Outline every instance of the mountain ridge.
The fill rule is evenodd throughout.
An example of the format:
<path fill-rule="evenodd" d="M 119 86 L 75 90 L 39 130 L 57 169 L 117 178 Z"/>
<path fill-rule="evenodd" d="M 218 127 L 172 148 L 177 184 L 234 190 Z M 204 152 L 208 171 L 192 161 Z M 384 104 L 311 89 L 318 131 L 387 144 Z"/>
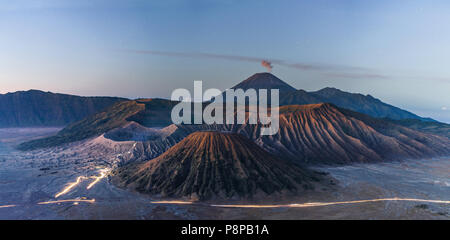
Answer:
<path fill-rule="evenodd" d="M 20 91 L 4 94 L 0 94 L 0 127 L 23 127 L 54 126 L 65 126 L 69 124 L 82 119 L 90 115 L 97 113 L 118 102 L 128 100 L 124 98 L 112 97 L 82 97 L 73 95 L 47 92 L 36 90 L 30 90 L 26 91 Z"/>
<path fill-rule="evenodd" d="M 321 103 L 331 103 L 336 105 L 336 106 L 359 112 L 364 113 L 377 118 L 390 118 L 394 120 L 407 119 L 419 119 L 423 121 L 436 121 L 432 119 L 422 117 L 410 112 L 386 103 L 370 95 L 366 95 L 355 93 L 346 92 L 333 87 L 328 87 L 315 91 L 306 91 L 302 89 L 296 89 L 271 73 L 265 72 L 254 74 L 236 85 L 231 89 L 240 88 L 246 90 L 250 88 L 259 89 L 280 89 L 280 98 L 279 100 L 280 106 L 285 105 L 297 105 Z"/>
<path fill-rule="evenodd" d="M 372 117 L 364 114 L 341 108 L 329 103 L 320 103 L 320 104 L 280 106 L 279 132 L 274 135 L 268 136 L 260 136 L 260 130 L 263 124 L 223 125 L 184 125 L 178 126 L 186 132 L 192 132 L 204 130 L 229 131 L 241 134 L 251 139 L 264 149 L 275 155 L 289 158 L 297 162 L 318 165 L 323 164 L 327 165 L 377 162 L 393 160 L 413 159 L 442 156 L 448 156 L 450 152 L 450 139 L 444 137 L 407 128 L 385 120 Z"/>

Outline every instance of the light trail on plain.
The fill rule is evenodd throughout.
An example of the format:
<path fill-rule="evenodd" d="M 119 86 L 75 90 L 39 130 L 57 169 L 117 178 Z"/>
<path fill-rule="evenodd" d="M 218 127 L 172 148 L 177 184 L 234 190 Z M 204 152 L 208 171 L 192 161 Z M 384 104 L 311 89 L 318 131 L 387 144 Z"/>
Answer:
<path fill-rule="evenodd" d="M 184 205 L 205 206 L 223 208 L 298 208 L 319 207 L 336 205 L 355 204 L 379 202 L 399 201 L 408 202 L 417 202 L 443 204 L 450 204 L 450 201 L 444 200 L 432 200 L 412 198 L 401 198 L 395 197 L 393 198 L 365 199 L 363 200 L 338 201 L 334 202 L 312 202 L 302 203 L 280 204 L 263 204 L 259 205 L 255 204 L 210 204 L 192 201 L 172 200 L 151 201 L 150 204 L 163 204 Z M 89 179 L 95 179 L 85 188 L 88 190 L 95 186 L 99 181 L 107 176 L 110 170 L 109 168 L 99 169 L 99 176 L 90 176 L 92 177 L 81 176 L 77 177 L 76 181 L 70 183 L 61 191 L 54 196 L 57 198 L 69 192 L 84 180 Z M 83 198 L 79 199 L 71 199 L 47 201 L 37 203 L 38 205 L 53 204 L 72 202 L 77 205 L 81 202 L 89 203 L 91 204 L 97 201 L 94 199 L 88 199 Z M 17 207 L 17 205 L 0 205 L 0 208 L 6 208 Z"/>
<path fill-rule="evenodd" d="M 40 202 L 36 204 L 40 205 L 53 204 L 60 203 L 73 202 L 77 203 L 78 202 L 95 203 L 97 201 L 94 199 L 68 199 L 64 200 L 60 200 L 50 201 Z"/>
<path fill-rule="evenodd" d="M 325 206 L 336 205 L 349 204 L 366 203 L 373 202 L 396 201 L 419 202 L 433 203 L 450 204 L 450 201 L 440 200 L 428 200 L 424 199 L 404 198 L 382 198 L 378 199 L 358 200 L 349 201 L 327 202 L 316 202 L 296 204 L 291 204 L 269 205 L 242 205 L 238 204 L 230 205 L 209 205 L 214 207 L 231 208 L 300 208 L 313 207 Z"/>
<path fill-rule="evenodd" d="M 16 205 L 0 205 L 0 208 L 7 208 L 16 207 Z"/>
<path fill-rule="evenodd" d="M 155 204 L 179 204 L 181 205 L 194 204 L 194 202 L 188 201 L 153 201 L 150 203 Z"/>
<path fill-rule="evenodd" d="M 80 184 L 83 179 L 85 179 L 87 178 L 83 176 L 79 176 L 75 182 L 71 183 L 60 192 L 55 195 L 55 198 L 59 198 L 58 197 L 67 193 L 73 188 L 79 184 Z"/>
<path fill-rule="evenodd" d="M 353 200 L 351 201 L 325 202 L 318 202 L 286 204 L 267 204 L 263 205 L 243 204 L 209 204 L 211 205 L 196 202 L 188 201 L 181 201 L 177 200 L 167 201 L 151 201 L 150 204 L 158 204 L 181 205 L 208 206 L 212 207 L 225 208 L 300 208 L 315 207 L 337 205 L 349 204 L 368 203 L 373 202 L 396 201 L 417 202 L 421 202 L 443 204 L 450 204 L 450 201 L 444 200 L 429 200 L 425 199 L 405 198 L 381 198 L 379 199 Z M 72 202 L 77 205 L 82 202 L 93 204 L 97 201 L 94 199 L 67 199 L 63 200 L 46 201 L 37 203 L 39 205 L 43 205 L 63 203 Z M 0 205 L 0 209 L 5 208 L 17 207 L 17 205 Z"/>
<path fill-rule="evenodd" d="M 66 194 L 78 185 L 84 180 L 91 178 L 95 180 L 89 184 L 86 189 L 88 190 L 90 189 L 99 182 L 99 181 L 107 176 L 107 173 L 111 170 L 108 168 L 107 168 L 99 170 L 100 174 L 99 176 L 94 176 L 90 177 L 82 176 L 77 177 L 76 181 L 71 183 L 53 197 L 57 198 L 65 194 Z"/>
<path fill-rule="evenodd" d="M 88 190 L 94 186 L 96 184 L 102 179 L 106 177 L 108 172 L 109 172 L 109 169 L 107 168 L 105 169 L 101 169 L 100 172 L 100 176 L 96 176 L 90 177 L 96 179 L 93 182 L 88 185 L 86 189 L 88 189 Z"/>

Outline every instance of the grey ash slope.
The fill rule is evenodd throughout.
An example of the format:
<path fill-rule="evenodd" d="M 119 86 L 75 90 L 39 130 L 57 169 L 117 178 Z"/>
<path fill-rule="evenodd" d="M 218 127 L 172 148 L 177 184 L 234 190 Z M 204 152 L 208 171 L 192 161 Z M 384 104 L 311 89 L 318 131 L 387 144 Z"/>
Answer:
<path fill-rule="evenodd" d="M 26 127 L 49 126 L 64 126 L 70 123 L 78 121 L 90 115 L 97 113 L 118 102 L 126 100 L 126 99 L 114 97 L 85 97 L 63 94 L 59 94 L 34 90 L 0 94 L 0 127 Z"/>
<path fill-rule="evenodd" d="M 439 135 L 444 136 L 450 139 L 450 124 L 438 122 L 436 121 L 422 121 L 418 119 L 409 119 L 395 120 L 387 119 L 385 120 L 390 121 L 396 124 L 404 126 L 413 129 L 421 131 Z"/>

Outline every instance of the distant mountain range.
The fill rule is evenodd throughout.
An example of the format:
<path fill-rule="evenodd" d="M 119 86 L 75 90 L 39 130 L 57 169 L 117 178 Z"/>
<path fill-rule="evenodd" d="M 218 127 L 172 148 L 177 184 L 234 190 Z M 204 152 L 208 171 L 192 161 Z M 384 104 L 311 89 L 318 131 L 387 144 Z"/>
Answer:
<path fill-rule="evenodd" d="M 127 100 L 128 99 L 113 97 L 83 97 L 33 90 L 3 94 L 0 94 L 0 127 L 26 127 L 49 126 L 65 126 L 70 123 L 78 121 L 88 116 L 95 114 L 116 103 Z"/>
<path fill-rule="evenodd" d="M 0 94 L 0 127 L 27 127 L 50 126 L 65 126 L 97 113 L 118 102 L 126 101 L 129 99 L 114 97 L 85 97 L 47 92 L 36 90 L 30 90 L 4 94 Z M 339 107 L 367 114 L 377 118 L 387 118 L 395 120 L 412 119 L 417 119 L 423 121 L 435 121 L 429 118 L 423 118 L 405 110 L 387 104 L 369 95 L 355 94 L 346 92 L 333 88 L 325 88 L 321 90 L 313 92 L 309 92 L 302 90 L 297 90 L 270 73 L 257 73 L 233 87 L 234 89 L 239 88 L 246 90 L 250 88 L 259 89 L 280 89 L 280 105 L 297 105 L 323 103 L 331 103 Z M 166 120 L 163 120 L 162 125 L 164 125 Z"/>
<path fill-rule="evenodd" d="M 386 118 L 385 120 L 389 121 L 393 123 L 417 130 L 433 134 L 444 136 L 450 139 L 450 124 L 443 123 L 435 121 L 422 121 L 418 119 L 410 119 L 394 120 Z"/>
<path fill-rule="evenodd" d="M 114 173 L 119 184 L 141 192 L 158 195 L 165 197 L 185 197 L 197 200 L 204 200 L 212 198 L 248 198 L 262 194 L 269 195 L 285 192 L 292 193 L 313 189 L 315 184 L 324 181 L 324 177 L 319 174 L 288 161 L 274 156 L 262 149 L 249 139 L 239 134 L 212 132 L 196 132 L 189 135 L 180 142 L 155 159 L 141 163 L 129 164 L 117 169 Z"/>
<path fill-rule="evenodd" d="M 393 106 L 383 102 L 369 95 L 365 95 L 345 92 L 335 88 L 325 88 L 318 91 L 308 92 L 304 90 L 297 90 L 272 74 L 270 73 L 257 73 L 232 88 L 241 88 L 245 90 L 250 88 L 259 89 L 280 89 L 280 105 L 298 105 L 324 103 L 331 103 L 337 106 L 358 112 L 367 114 L 373 117 L 380 118 L 388 118 L 396 120 L 403 119 L 418 119 L 424 121 L 435 121 L 429 118 L 423 118 L 405 110 Z"/>

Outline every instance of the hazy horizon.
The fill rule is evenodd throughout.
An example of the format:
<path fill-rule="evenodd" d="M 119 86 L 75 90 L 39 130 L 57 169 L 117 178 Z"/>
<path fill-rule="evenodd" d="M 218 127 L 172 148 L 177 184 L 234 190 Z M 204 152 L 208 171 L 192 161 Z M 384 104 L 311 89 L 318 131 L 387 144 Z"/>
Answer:
<path fill-rule="evenodd" d="M 117 96 L 130 98 L 149 97 L 170 97 L 171 91 L 177 88 L 193 89 L 193 80 L 202 80 L 205 88 L 227 89 L 255 73 L 266 71 L 257 61 L 270 60 L 274 66 L 272 73 L 297 89 L 315 91 L 329 86 L 353 93 L 369 94 L 385 102 L 422 116 L 445 122 L 450 122 L 450 60 L 450 14 L 450 4 L 446 1 L 352 1 L 245 1 L 228 0 L 200 1 L 176 0 L 147 2 L 139 0 L 125 1 L 24 0 L 0 1 L 0 93 L 31 89 L 86 96 Z"/>

